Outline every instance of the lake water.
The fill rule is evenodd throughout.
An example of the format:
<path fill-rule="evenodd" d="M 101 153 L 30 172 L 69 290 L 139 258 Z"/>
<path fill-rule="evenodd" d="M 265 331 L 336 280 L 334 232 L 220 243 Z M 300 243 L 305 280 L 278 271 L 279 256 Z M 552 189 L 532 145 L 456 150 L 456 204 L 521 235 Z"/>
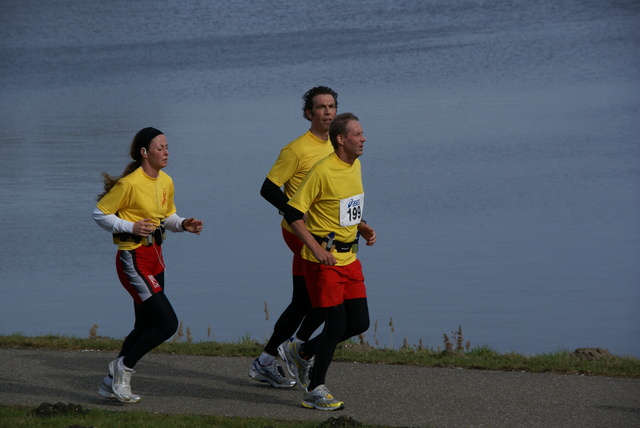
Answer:
<path fill-rule="evenodd" d="M 204 219 L 207 228 L 202 235 L 170 235 L 165 247 L 167 294 L 195 340 L 235 341 L 246 336 L 263 341 L 291 297 L 290 254 L 281 239 L 277 212 L 259 196 L 259 188 L 282 146 L 309 128 L 301 113 L 301 95 L 313 85 L 329 85 L 339 93 L 339 112 L 352 111 L 360 117 L 367 139 L 362 164 L 367 199 L 366 218 L 379 234 L 378 244 L 361 250 L 373 322 L 365 337 L 372 344 L 399 347 L 403 340 L 435 348 L 460 325 L 471 346 L 488 345 L 501 352 L 537 353 L 598 346 L 620 355 L 640 354 L 640 1 L 585 0 L 508 2 L 469 0 L 404 2 L 354 0 L 344 4 L 247 1 L 39 1 L 0 4 L 0 283 L 0 333 L 87 335 L 95 323 L 101 336 L 124 337 L 133 325 L 132 302 L 116 278 L 111 237 L 92 221 L 91 212 L 102 186 L 100 172 L 120 173 L 127 162 L 127 148 L 136 130 L 151 125 L 167 133 L 171 155 L 167 171 L 175 180 L 178 214 Z"/>

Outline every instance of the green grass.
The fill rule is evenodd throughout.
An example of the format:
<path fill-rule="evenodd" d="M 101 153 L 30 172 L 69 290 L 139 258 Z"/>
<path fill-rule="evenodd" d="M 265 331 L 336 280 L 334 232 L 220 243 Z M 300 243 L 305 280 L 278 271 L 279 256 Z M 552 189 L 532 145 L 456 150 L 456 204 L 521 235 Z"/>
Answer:
<path fill-rule="evenodd" d="M 399 349 L 376 348 L 364 343 L 357 343 L 353 340 L 345 342 L 338 347 L 333 361 L 396 365 L 411 365 L 431 367 L 476 369 L 484 370 L 521 371 L 544 373 L 558 373 L 618 377 L 640 378 L 640 359 L 634 357 L 614 356 L 592 360 L 580 359 L 572 352 L 566 350 L 537 355 L 522 355 L 515 353 L 501 354 L 486 346 L 475 347 L 468 350 L 448 350 L 442 351 L 406 345 Z M 40 349 L 118 351 L 122 343 L 121 339 L 101 337 L 80 338 L 56 335 L 29 337 L 18 334 L 0 336 L 0 347 Z M 168 341 L 151 352 L 158 353 L 207 356 L 254 357 L 260 354 L 264 345 L 246 338 L 237 343 Z"/>
<path fill-rule="evenodd" d="M 168 428 L 217 427 L 234 428 L 277 427 L 290 427 L 313 428 L 319 427 L 320 423 L 315 422 L 285 421 L 267 419 L 247 418 L 236 418 L 215 416 L 155 414 L 136 411 L 116 412 L 101 410 L 83 410 L 79 412 L 43 417 L 34 415 L 32 408 L 21 406 L 10 406 L 0 405 L 0 428 L 15 428 L 19 427 L 32 428 L 67 428 L 72 426 L 110 428 L 134 427 L 139 428 Z"/>
<path fill-rule="evenodd" d="M 543 373 L 553 373 L 576 374 L 600 376 L 640 378 L 640 359 L 632 357 L 613 357 L 590 361 L 577 358 L 572 352 L 566 351 L 529 356 L 514 353 L 500 354 L 487 347 L 475 348 L 465 352 L 440 352 L 429 350 L 421 350 L 412 348 L 399 350 L 373 349 L 365 353 L 361 351 L 351 352 L 348 346 L 338 351 L 334 360 L 381 364 L 393 364 L 448 368 L 459 368 L 485 370 L 520 371 Z"/>

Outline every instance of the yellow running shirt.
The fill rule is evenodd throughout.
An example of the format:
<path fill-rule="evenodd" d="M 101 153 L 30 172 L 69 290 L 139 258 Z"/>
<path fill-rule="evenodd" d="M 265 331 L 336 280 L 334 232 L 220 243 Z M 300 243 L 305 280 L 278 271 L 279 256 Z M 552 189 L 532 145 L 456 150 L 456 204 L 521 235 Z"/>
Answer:
<path fill-rule="evenodd" d="M 361 165 L 358 159 L 351 165 L 340 160 L 336 154 L 332 153 L 315 164 L 297 191 L 289 200 L 289 205 L 304 213 L 308 213 L 305 225 L 312 234 L 321 237 L 326 237 L 331 231 L 335 233 L 335 240 L 345 243 L 353 242 L 356 238 L 358 225 L 361 221 L 364 205 L 364 192 L 361 175 Z M 356 260 L 356 253 L 350 252 L 338 253 L 334 249 L 333 253 L 338 266 L 348 265 Z M 304 245 L 301 256 L 306 260 L 318 262 L 308 247 Z"/>
<path fill-rule="evenodd" d="M 267 175 L 267 178 L 279 187 L 284 187 L 284 192 L 287 197 L 291 198 L 301 184 L 309 171 L 316 162 L 334 151 L 330 141 L 328 140 L 322 140 L 309 131 L 286 145 L 281 151 L 276 161 Z M 293 232 L 284 219 L 281 224 L 284 228 L 291 232 Z"/>
<path fill-rule="evenodd" d="M 106 214 L 115 214 L 120 218 L 127 221 L 134 222 L 147 218 L 158 226 L 161 221 L 177 212 L 174 203 L 174 186 L 171 177 L 161 170 L 157 178 L 148 177 L 140 167 L 130 174 L 120 179 L 109 192 L 100 199 L 96 207 Z M 130 250 L 136 248 L 142 244 L 131 242 L 119 242 L 119 250 Z"/>

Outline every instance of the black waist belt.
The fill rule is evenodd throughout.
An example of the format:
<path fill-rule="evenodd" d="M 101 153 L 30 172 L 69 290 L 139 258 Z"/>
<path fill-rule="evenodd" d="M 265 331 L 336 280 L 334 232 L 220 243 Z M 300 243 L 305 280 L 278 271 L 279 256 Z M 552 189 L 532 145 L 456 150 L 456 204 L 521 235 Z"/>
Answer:
<path fill-rule="evenodd" d="M 139 236 L 134 234 L 126 233 L 121 233 L 113 234 L 113 241 L 116 245 L 121 242 L 127 242 L 140 243 L 145 246 L 151 246 L 154 242 L 160 246 L 166 238 L 165 228 L 163 226 L 159 226 L 152 233 L 147 236 Z"/>
<path fill-rule="evenodd" d="M 329 250 L 334 249 L 340 253 L 348 252 L 352 251 L 354 253 L 358 251 L 358 238 L 350 243 L 344 243 L 339 241 L 333 240 L 332 246 Z M 329 238 L 325 237 L 321 237 L 313 235 L 317 242 L 322 245 L 328 243 Z"/>

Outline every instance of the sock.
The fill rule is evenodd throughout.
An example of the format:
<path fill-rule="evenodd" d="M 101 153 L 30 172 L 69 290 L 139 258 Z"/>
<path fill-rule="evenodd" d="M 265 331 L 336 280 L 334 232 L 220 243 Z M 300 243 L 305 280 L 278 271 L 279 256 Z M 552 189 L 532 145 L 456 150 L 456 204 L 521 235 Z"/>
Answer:
<path fill-rule="evenodd" d="M 270 365 L 275 359 L 275 357 L 265 352 L 262 352 L 258 359 L 260 364 L 264 367 Z"/>
<path fill-rule="evenodd" d="M 305 342 L 302 342 L 302 343 L 299 348 L 298 352 L 299 356 L 305 360 L 309 360 L 310 359 L 312 355 L 306 354 L 305 349 Z"/>

